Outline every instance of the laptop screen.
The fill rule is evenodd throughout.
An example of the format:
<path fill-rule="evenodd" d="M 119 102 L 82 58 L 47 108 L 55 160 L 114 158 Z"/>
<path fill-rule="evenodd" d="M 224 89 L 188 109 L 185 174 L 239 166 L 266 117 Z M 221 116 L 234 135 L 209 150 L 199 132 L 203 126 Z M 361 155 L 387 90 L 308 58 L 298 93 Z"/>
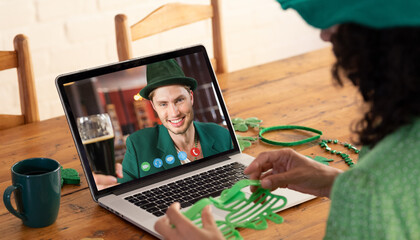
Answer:
<path fill-rule="evenodd" d="M 143 58 L 131 60 L 60 76 L 55 80 L 80 158 L 90 185 L 96 187 L 96 191 L 101 191 L 116 185 L 108 182 L 109 176 L 117 177 L 118 185 L 148 178 L 189 165 L 193 165 L 231 153 L 239 151 L 222 96 L 206 52 L 203 45 Z"/>

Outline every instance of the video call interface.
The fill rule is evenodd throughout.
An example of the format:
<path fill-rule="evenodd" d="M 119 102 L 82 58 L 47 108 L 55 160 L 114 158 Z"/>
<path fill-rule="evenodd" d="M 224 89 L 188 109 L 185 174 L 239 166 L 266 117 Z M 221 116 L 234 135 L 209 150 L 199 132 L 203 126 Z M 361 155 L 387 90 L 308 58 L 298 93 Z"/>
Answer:
<path fill-rule="evenodd" d="M 112 175 L 117 178 L 118 184 L 123 183 L 154 174 L 179 166 L 203 159 L 233 149 L 233 145 L 221 106 L 218 100 L 205 57 L 202 53 L 194 53 L 169 60 L 174 61 L 169 69 L 164 71 L 167 60 L 161 62 L 160 66 L 152 68 L 153 63 L 78 81 L 64 84 L 64 89 L 92 172 L 97 186 L 101 185 L 100 180 L 102 176 Z M 156 88 L 153 94 L 153 101 L 144 98 L 138 93 L 148 85 L 148 76 L 150 81 L 161 81 L 167 84 Z M 176 80 L 165 80 L 171 78 L 171 74 L 179 74 L 179 68 L 187 78 L 196 80 L 197 88 L 191 93 L 183 82 Z M 190 145 L 179 143 L 185 138 L 189 139 Z M 122 169 L 123 176 L 117 173 Z M 100 190 L 111 186 L 103 186 Z"/>

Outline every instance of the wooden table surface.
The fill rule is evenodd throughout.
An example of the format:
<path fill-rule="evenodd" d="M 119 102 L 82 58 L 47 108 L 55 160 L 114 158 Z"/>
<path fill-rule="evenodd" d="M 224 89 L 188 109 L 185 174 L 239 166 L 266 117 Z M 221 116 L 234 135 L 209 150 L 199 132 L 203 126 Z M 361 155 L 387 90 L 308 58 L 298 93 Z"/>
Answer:
<path fill-rule="evenodd" d="M 218 76 L 223 93 L 231 118 L 238 117 L 244 118 L 257 117 L 264 121 L 262 126 L 269 126 L 290 124 L 311 127 L 323 131 L 323 138 L 351 142 L 352 136 L 350 129 L 351 124 L 360 117 L 361 100 L 355 88 L 348 83 L 343 87 L 334 86 L 330 71 L 334 58 L 330 47 L 294 57 Z M 65 185 L 62 190 L 61 205 L 57 221 L 50 226 L 38 229 L 29 228 L 23 225 L 20 220 L 8 212 L 2 202 L 0 206 L 0 239 L 76 239 L 91 238 L 114 239 L 155 239 L 155 238 L 97 205 L 91 197 L 65 117 L 63 116 L 27 125 L 0 131 L 0 190 L 1 194 L 11 183 L 10 167 L 16 162 L 30 157 L 46 157 L 56 159 L 66 168 L 75 168 L 81 174 L 81 186 Z M 241 235 L 246 239 L 323 239 L 330 203 L 328 198 L 317 198 L 279 213 L 286 220 L 281 224 L 269 223 L 268 229 L 260 231 L 247 229 L 240 229 Z M 292 147 L 305 155 L 318 155 L 336 159 L 331 165 L 341 169 L 348 169 L 344 162 L 336 156 L 329 155 L 315 142 Z M 256 157 L 262 151 L 278 150 L 280 147 L 257 142 L 243 152 Z M 275 136 L 290 141 L 296 140 L 296 134 L 285 132 Z M 257 136 L 257 131 L 251 130 L 240 135 L 247 136 Z M 353 159 L 357 159 L 356 155 L 351 155 Z"/>

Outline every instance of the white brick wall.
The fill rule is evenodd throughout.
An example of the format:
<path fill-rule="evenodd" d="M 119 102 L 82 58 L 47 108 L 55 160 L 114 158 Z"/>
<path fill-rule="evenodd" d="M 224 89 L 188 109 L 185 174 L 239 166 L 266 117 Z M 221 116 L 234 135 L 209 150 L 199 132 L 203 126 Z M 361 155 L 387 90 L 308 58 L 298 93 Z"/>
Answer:
<path fill-rule="evenodd" d="M 30 24 L 34 22 L 36 18 L 36 11 L 35 6 L 33 1 L 21 0 L 15 0 L 11 1 L 5 0 L 0 0 L 0 30 L 9 29 L 25 26 L 25 25 Z"/>
<path fill-rule="evenodd" d="M 41 118 L 41 120 L 64 114 L 54 84 L 55 77 L 60 74 L 117 61 L 114 24 L 114 15 L 125 12 L 131 25 L 161 5 L 175 0 L 15 0 L 0 0 L 0 50 L 13 50 L 13 39 L 16 34 L 23 33 L 29 37 Z M 283 11 L 275 0 L 225 0 L 222 6 L 222 12 L 229 70 L 232 71 L 280 59 L 323 47 L 327 45 L 319 40 L 319 31 L 310 27 L 293 11 Z M 204 44 L 208 49 L 209 55 L 212 55 L 210 21 L 204 21 L 139 41 L 133 44 L 134 56 L 140 56 L 196 44 Z M 0 91 L 1 100 L 0 113 L 19 114 L 19 104 L 15 70 L 0 71 L 1 86 Z M 207 4 L 209 0 L 178 0 L 186 3 Z M 194 32 L 194 37 L 189 33 Z"/>
<path fill-rule="evenodd" d="M 35 2 L 37 9 L 37 20 L 42 22 L 51 21 L 64 20 L 69 17 L 76 16 L 82 16 L 86 14 L 96 14 L 98 13 L 97 9 L 97 5 L 95 1 L 91 0 L 70 0 L 72 1 L 64 0 L 31 0 Z"/>

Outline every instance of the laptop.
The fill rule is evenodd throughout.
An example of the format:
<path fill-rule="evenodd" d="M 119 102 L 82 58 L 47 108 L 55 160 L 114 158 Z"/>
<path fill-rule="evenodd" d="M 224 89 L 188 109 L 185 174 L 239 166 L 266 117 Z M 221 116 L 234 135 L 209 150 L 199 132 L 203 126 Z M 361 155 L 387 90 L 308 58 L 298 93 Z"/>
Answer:
<path fill-rule="evenodd" d="M 90 190 L 93 200 L 109 211 L 155 236 L 160 237 L 153 227 L 157 219 L 163 215 L 170 204 L 176 201 L 181 203 L 181 207 L 185 210 L 201 198 L 219 196 L 222 190 L 229 188 L 236 182 L 247 177 L 242 170 L 253 161 L 254 157 L 241 153 L 223 97 L 210 61 L 205 48 L 200 45 L 111 64 L 62 75 L 56 77 L 56 85 Z M 157 107 L 138 93 L 147 86 L 147 79 L 160 74 L 156 67 L 164 65 L 168 62 L 175 64 L 175 68 L 181 69 L 186 78 L 193 79 L 198 83 L 192 93 L 185 89 L 185 93 L 189 93 L 192 101 L 190 105 L 193 114 L 188 118 L 195 130 L 195 145 L 190 152 L 177 147 L 171 136 L 173 128 L 180 126 L 179 120 L 167 121 Z M 282 210 L 314 198 L 314 196 L 287 189 L 277 189 L 274 193 L 287 197 L 287 204 Z M 214 209 L 213 213 L 216 219 L 224 219 L 225 212 Z M 164 104 L 174 106 L 183 100 L 174 99 Z M 247 195 L 252 194 L 248 189 L 244 189 Z M 112 179 L 111 184 L 103 179 Z M 122 170 L 123 177 L 117 173 Z"/>

